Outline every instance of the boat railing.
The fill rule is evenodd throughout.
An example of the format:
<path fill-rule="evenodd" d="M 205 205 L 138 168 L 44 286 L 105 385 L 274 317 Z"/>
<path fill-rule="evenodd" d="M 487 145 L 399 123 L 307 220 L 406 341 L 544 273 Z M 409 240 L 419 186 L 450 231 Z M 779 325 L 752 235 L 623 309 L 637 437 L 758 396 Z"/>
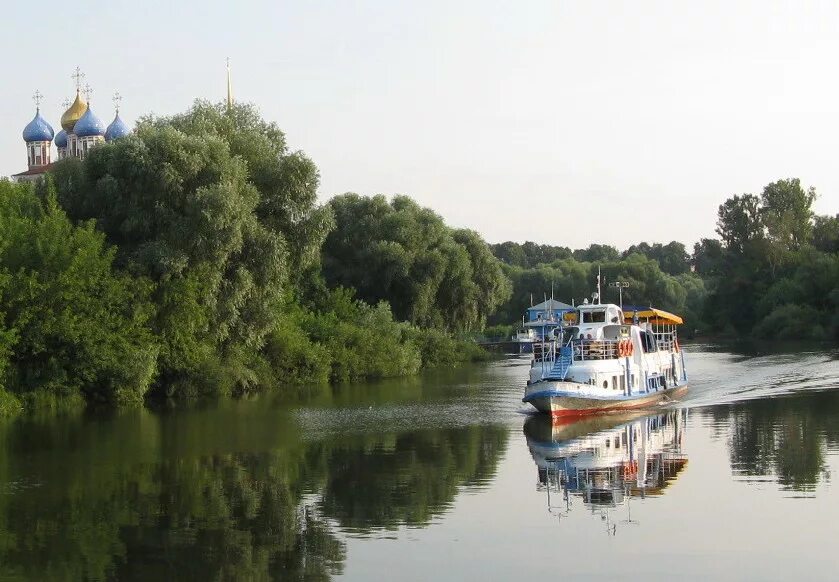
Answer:
<path fill-rule="evenodd" d="M 602 360 L 607 360 L 619 358 L 619 346 L 620 340 L 582 339 L 578 339 L 571 342 L 573 349 L 573 357 L 575 361 Z"/>
<path fill-rule="evenodd" d="M 572 348 L 573 361 L 608 360 L 615 359 L 620 357 L 619 345 L 622 340 L 580 339 L 576 339 L 568 342 L 568 346 Z M 556 342 L 534 343 L 534 358 L 536 362 L 550 362 L 555 360 L 557 352 Z"/>
<path fill-rule="evenodd" d="M 665 332 L 661 333 L 655 333 L 656 345 L 659 351 L 665 350 L 670 351 L 675 351 L 676 343 L 676 336 L 675 332 Z"/>
<path fill-rule="evenodd" d="M 533 354 L 535 362 L 550 362 L 554 361 L 556 354 L 556 341 L 542 342 L 538 342 L 538 341 L 533 344 Z"/>

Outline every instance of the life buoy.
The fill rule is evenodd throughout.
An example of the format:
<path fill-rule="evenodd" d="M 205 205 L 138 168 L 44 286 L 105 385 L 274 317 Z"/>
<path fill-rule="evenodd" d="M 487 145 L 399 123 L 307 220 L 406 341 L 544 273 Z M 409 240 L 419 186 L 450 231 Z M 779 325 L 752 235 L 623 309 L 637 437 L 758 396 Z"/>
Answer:
<path fill-rule="evenodd" d="M 634 352 L 634 344 L 630 341 L 632 340 L 627 340 L 627 356 L 632 356 Z"/>
<path fill-rule="evenodd" d="M 625 357 L 625 343 L 623 340 L 619 340 L 618 345 L 617 343 L 618 352 L 618 356 L 622 358 L 623 357 Z"/>

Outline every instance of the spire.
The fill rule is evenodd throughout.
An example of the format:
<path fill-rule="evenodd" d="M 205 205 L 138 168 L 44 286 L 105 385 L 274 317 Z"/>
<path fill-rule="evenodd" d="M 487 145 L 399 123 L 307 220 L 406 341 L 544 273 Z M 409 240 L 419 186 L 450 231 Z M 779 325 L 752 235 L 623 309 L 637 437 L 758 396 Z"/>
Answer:
<path fill-rule="evenodd" d="M 231 79 L 230 60 L 229 56 L 226 60 L 227 66 L 227 104 L 228 110 L 232 109 L 233 103 L 232 84 Z"/>

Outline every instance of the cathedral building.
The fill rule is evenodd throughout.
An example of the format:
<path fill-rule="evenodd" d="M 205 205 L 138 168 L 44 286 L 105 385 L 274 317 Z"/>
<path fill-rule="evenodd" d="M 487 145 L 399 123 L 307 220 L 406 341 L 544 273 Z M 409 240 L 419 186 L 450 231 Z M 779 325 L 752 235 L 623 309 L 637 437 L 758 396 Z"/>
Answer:
<path fill-rule="evenodd" d="M 61 116 L 61 129 L 56 135 L 50 124 L 45 120 L 40 111 L 41 95 L 38 91 L 35 95 L 36 111 L 35 117 L 25 127 L 22 134 L 27 150 L 28 170 L 11 176 L 14 181 L 35 181 L 48 171 L 53 164 L 52 145 L 53 139 L 57 150 L 57 160 L 73 157 L 83 160 L 91 149 L 102 143 L 113 141 L 130 134 L 130 130 L 119 116 L 119 94 L 115 95 L 116 114 L 113 120 L 107 127 L 93 111 L 90 105 L 90 88 L 86 88 L 84 98 L 80 83 L 83 75 L 78 68 L 73 76 L 76 81 L 76 94 L 75 99 Z"/>

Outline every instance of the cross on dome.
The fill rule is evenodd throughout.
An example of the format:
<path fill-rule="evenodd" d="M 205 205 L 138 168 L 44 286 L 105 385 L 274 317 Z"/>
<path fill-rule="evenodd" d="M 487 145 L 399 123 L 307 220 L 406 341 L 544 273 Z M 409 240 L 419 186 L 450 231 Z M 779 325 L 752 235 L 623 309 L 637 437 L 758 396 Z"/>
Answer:
<path fill-rule="evenodd" d="M 116 113 L 118 114 L 119 112 L 121 102 L 123 98 L 122 98 L 121 94 L 117 91 L 113 94 L 112 100 L 115 106 Z"/>
<path fill-rule="evenodd" d="M 89 84 L 86 84 L 83 91 L 85 98 L 85 100 L 89 103 L 91 99 L 92 93 L 93 95 L 93 90 Z"/>
<path fill-rule="evenodd" d="M 85 78 L 85 74 L 81 72 L 80 67 L 77 66 L 74 72 L 71 76 L 75 81 L 76 85 L 77 93 L 81 91 L 81 81 Z"/>
<path fill-rule="evenodd" d="M 36 90 L 32 97 L 36 105 L 36 107 L 38 110 L 42 101 L 43 97 L 39 90 Z"/>

